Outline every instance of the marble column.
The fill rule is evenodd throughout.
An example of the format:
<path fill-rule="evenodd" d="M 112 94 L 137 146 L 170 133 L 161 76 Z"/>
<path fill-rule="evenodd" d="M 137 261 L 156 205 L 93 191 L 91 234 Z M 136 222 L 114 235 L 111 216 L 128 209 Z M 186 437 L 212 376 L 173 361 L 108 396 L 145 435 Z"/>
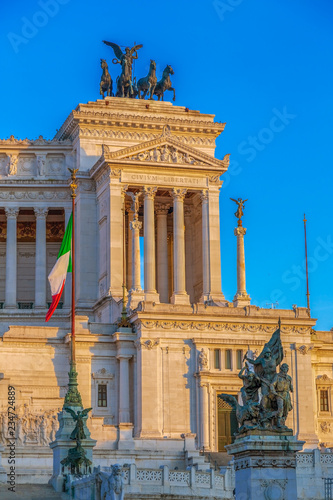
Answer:
<path fill-rule="evenodd" d="M 211 300 L 210 293 L 210 266 L 209 243 L 209 194 L 208 190 L 203 190 L 200 195 L 201 200 L 202 204 L 202 254 L 203 276 L 203 290 L 200 302 L 208 302 Z"/>
<path fill-rule="evenodd" d="M 144 277 L 145 299 L 147 301 L 159 303 L 159 296 L 156 290 L 156 275 L 155 252 L 155 234 L 154 211 L 154 199 L 157 189 L 155 186 L 143 187 L 144 199 Z"/>
<path fill-rule="evenodd" d="M 201 441 L 201 447 L 204 447 L 205 450 L 209 448 L 209 407 L 208 388 L 208 384 L 201 382 L 200 385 L 200 419 Z"/>
<path fill-rule="evenodd" d="M 46 219 L 48 212 L 48 208 L 42 207 L 34 208 L 36 219 L 36 236 L 35 267 L 35 309 L 42 309 L 46 308 L 46 276 L 47 272 L 46 265 Z"/>
<path fill-rule="evenodd" d="M 132 287 L 133 260 L 132 253 L 133 241 L 132 237 L 131 224 L 133 222 L 134 218 L 134 211 L 130 208 L 128 206 L 127 210 L 128 216 L 128 232 L 127 253 L 127 290 L 130 290 Z"/>
<path fill-rule="evenodd" d="M 141 285 L 141 275 L 140 270 L 141 266 L 140 257 L 140 230 L 142 227 L 142 222 L 135 219 L 130 222 L 130 227 L 132 239 L 132 286 L 129 293 L 129 304 L 128 304 L 131 309 L 135 309 L 140 301 L 144 300 L 144 294 Z"/>
<path fill-rule="evenodd" d="M 221 261 L 220 238 L 220 213 L 219 198 L 222 182 L 218 180 L 219 181 L 210 182 L 208 193 L 208 210 L 207 214 L 209 239 L 209 272 L 210 294 L 210 300 L 216 304 L 221 303 L 225 304 L 226 302 L 225 298 L 222 292 L 221 277 Z"/>
<path fill-rule="evenodd" d="M 119 419 L 119 423 L 130 423 L 130 405 L 129 382 L 129 360 L 133 355 L 118 355 L 117 358 L 119 361 Z"/>
<path fill-rule="evenodd" d="M 246 291 L 246 285 L 245 262 L 244 240 L 244 236 L 246 233 L 246 228 L 242 227 L 240 220 L 237 228 L 235 228 L 234 233 L 237 238 L 237 292 L 235 296 L 233 301 L 236 307 L 242 307 L 250 304 L 250 298 Z"/>
<path fill-rule="evenodd" d="M 5 208 L 7 219 L 7 229 L 6 252 L 6 281 L 5 304 L 5 308 L 17 308 L 17 217 L 19 213 L 19 208 Z"/>
<path fill-rule="evenodd" d="M 184 205 L 185 232 L 185 264 L 186 286 L 186 290 L 190 298 L 190 302 L 194 302 L 194 275 L 193 270 L 194 266 L 193 251 L 193 224 L 194 226 L 193 217 L 193 206 L 188 205 Z"/>
<path fill-rule="evenodd" d="M 72 277 L 72 273 L 67 273 L 65 285 L 62 299 L 64 304 L 64 307 L 68 308 L 71 307 L 71 289 Z M 66 229 L 72 210 L 71 208 L 66 208 L 64 209 L 65 215 L 65 229 Z"/>
<path fill-rule="evenodd" d="M 167 229 L 167 216 L 169 208 L 169 205 L 165 204 L 160 204 L 157 208 L 156 212 L 157 224 L 157 282 L 158 292 L 160 296 L 160 301 L 164 303 L 169 303 L 168 271 L 168 252 Z"/>
<path fill-rule="evenodd" d="M 174 288 L 170 303 L 177 304 L 189 304 L 189 297 L 186 291 L 185 266 L 185 242 L 184 219 L 184 198 L 187 190 L 182 188 L 174 188 L 171 192 L 173 199 L 173 234 L 174 238 L 173 249 L 173 256 Z"/>

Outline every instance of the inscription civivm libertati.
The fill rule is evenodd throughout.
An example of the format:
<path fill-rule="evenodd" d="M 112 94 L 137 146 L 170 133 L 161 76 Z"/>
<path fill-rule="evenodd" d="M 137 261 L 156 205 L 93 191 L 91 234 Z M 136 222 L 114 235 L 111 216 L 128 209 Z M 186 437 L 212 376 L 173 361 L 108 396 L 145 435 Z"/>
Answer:
<path fill-rule="evenodd" d="M 121 177 L 121 182 L 152 182 L 161 185 L 173 186 L 174 185 L 192 185 L 200 187 L 204 187 L 207 186 L 207 178 L 192 177 L 176 176 L 172 176 L 153 174 L 138 173 L 122 172 Z"/>

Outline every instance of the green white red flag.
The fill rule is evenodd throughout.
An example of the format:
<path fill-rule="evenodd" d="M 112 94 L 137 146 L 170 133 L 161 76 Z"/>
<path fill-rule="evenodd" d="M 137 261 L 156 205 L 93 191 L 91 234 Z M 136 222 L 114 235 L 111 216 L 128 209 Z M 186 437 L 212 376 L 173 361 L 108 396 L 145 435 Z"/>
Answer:
<path fill-rule="evenodd" d="M 72 213 L 67 225 L 57 260 L 48 277 L 51 289 L 52 298 L 52 302 L 44 320 L 47 322 L 52 316 L 60 300 L 65 284 L 67 273 L 72 271 L 71 247 L 72 247 Z"/>

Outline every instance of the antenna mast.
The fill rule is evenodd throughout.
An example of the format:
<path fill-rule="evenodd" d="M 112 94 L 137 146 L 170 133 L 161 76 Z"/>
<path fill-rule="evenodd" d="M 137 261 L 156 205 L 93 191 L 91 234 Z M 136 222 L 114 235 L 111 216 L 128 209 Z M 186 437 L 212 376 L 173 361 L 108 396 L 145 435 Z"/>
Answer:
<path fill-rule="evenodd" d="M 304 220 L 303 218 L 304 226 L 305 246 L 305 251 L 306 271 L 306 276 L 307 294 L 306 292 L 307 300 L 307 308 L 310 314 L 310 302 L 309 298 L 310 296 L 309 291 L 309 287 L 308 268 L 307 247 L 307 242 L 306 223 L 307 221 L 304 213 Z"/>

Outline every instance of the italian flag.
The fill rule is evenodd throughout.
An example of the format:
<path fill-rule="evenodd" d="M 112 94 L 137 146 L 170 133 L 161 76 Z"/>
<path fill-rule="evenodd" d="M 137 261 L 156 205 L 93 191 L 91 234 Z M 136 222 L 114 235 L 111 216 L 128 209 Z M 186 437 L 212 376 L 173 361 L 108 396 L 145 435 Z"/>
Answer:
<path fill-rule="evenodd" d="M 52 302 L 46 315 L 45 322 L 49 321 L 57 307 L 63 291 L 66 279 L 67 273 L 72 271 L 71 249 L 72 241 L 72 213 L 67 225 L 57 260 L 48 277 L 50 284 L 52 296 Z"/>

